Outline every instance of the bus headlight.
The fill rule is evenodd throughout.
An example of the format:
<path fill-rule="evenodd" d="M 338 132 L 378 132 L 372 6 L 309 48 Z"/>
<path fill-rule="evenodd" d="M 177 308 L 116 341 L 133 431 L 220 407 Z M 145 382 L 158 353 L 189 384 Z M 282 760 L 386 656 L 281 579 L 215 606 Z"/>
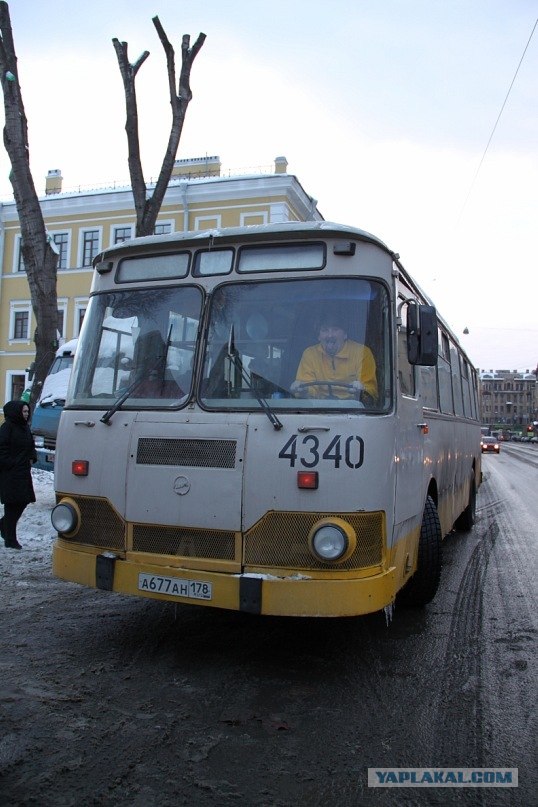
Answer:
<path fill-rule="evenodd" d="M 317 522 L 310 532 L 308 540 L 310 552 L 319 560 L 326 562 L 342 562 L 349 558 L 356 548 L 356 533 L 350 524 L 339 518 L 330 518 Z"/>
<path fill-rule="evenodd" d="M 53 508 L 51 515 L 51 522 L 56 531 L 61 534 L 68 537 L 76 533 L 80 525 L 80 514 L 77 507 L 72 502 L 66 501 L 62 501 Z"/>

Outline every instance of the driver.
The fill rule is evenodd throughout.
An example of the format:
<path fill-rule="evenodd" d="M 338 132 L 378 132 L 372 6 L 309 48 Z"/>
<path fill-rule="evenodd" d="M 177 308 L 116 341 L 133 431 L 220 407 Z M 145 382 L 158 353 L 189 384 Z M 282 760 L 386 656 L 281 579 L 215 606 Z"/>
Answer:
<path fill-rule="evenodd" d="M 338 314 L 328 313 L 322 317 L 318 333 L 319 343 L 305 349 L 298 368 L 295 381 L 291 384 L 291 392 L 298 397 L 332 398 L 366 397 L 372 400 L 377 400 L 378 394 L 375 361 L 371 350 L 367 347 L 349 339 Z M 334 383 L 334 388 L 325 385 L 302 386 L 317 381 Z"/>

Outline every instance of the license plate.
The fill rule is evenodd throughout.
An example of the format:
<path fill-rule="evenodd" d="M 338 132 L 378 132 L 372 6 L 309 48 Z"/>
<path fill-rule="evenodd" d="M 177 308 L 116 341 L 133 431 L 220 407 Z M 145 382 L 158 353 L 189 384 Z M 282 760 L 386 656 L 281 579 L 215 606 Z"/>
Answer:
<path fill-rule="evenodd" d="M 164 594 L 181 598 L 208 600 L 212 600 L 212 584 L 204 581 L 183 579 L 140 573 L 138 577 L 138 589 L 142 591 L 158 594 Z"/>

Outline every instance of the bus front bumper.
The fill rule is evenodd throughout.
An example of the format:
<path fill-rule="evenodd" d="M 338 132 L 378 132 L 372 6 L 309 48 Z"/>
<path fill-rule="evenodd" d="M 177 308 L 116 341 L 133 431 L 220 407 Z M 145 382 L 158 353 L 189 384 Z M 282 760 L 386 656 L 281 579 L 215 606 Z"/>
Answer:
<path fill-rule="evenodd" d="M 97 553 L 82 550 L 59 538 L 53 546 L 53 572 L 56 577 L 83 585 L 123 594 L 193 605 L 206 606 L 264 615 L 284 616 L 329 617 L 355 616 L 376 612 L 393 603 L 396 595 L 396 576 L 394 567 L 368 577 L 353 578 L 311 577 L 301 574 L 285 577 L 278 577 L 271 574 L 236 574 L 193 570 L 124 559 L 112 552 Z"/>

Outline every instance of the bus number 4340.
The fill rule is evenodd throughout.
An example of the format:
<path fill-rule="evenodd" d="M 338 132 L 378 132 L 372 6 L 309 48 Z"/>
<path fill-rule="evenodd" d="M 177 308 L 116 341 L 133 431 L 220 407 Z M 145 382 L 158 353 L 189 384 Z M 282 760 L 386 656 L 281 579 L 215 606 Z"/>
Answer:
<path fill-rule="evenodd" d="M 335 435 L 328 445 L 324 447 L 317 436 L 313 435 L 300 436 L 294 433 L 282 448 L 278 455 L 280 459 L 288 460 L 292 468 L 298 463 L 306 468 L 314 468 L 322 461 L 327 461 L 333 463 L 334 467 L 338 468 L 343 464 L 349 468 L 356 469 L 363 465 L 364 455 L 364 442 L 361 437 L 354 435 L 346 437 Z"/>

